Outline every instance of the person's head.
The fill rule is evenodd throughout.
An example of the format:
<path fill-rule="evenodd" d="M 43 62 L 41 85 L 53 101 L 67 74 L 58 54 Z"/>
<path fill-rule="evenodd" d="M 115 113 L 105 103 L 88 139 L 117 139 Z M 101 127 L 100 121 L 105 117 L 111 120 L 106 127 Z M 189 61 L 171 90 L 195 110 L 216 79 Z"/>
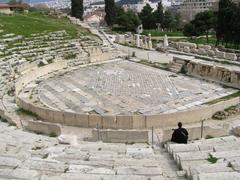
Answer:
<path fill-rule="evenodd" d="M 181 128 L 182 127 L 182 123 L 180 122 L 178 122 L 178 127 Z"/>

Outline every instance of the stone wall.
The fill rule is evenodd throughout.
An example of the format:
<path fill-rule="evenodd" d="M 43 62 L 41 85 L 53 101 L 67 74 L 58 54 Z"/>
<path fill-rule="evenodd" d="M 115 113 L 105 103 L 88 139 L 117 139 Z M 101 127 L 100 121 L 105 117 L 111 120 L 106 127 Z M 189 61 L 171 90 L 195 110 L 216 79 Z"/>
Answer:
<path fill-rule="evenodd" d="M 92 140 L 96 141 L 100 140 L 104 142 L 117 143 L 148 143 L 148 136 L 149 132 L 146 130 L 120 130 L 122 129 L 115 131 L 117 130 L 105 129 L 101 129 L 98 131 L 97 129 L 93 129 L 92 133 L 93 135 Z"/>
<path fill-rule="evenodd" d="M 173 61 L 169 65 L 171 70 L 171 66 L 175 67 L 174 66 L 174 64 L 180 64 L 185 66 L 186 73 L 192 76 L 198 77 L 209 80 L 214 81 L 236 88 L 240 89 L 240 68 L 237 66 L 233 66 L 217 63 L 210 62 L 198 60 L 200 61 L 198 61 L 191 59 L 186 59 L 177 57 L 173 57 Z"/>
<path fill-rule="evenodd" d="M 201 120 L 211 118 L 214 113 L 225 109 L 230 106 L 235 105 L 239 103 L 239 98 L 235 98 L 225 101 L 223 101 L 213 105 L 201 107 L 185 111 L 173 113 L 154 115 L 132 115 L 128 116 L 120 115 L 105 115 L 103 116 L 95 114 L 82 114 L 66 112 L 58 111 L 32 104 L 32 103 L 23 98 L 19 97 L 17 101 L 19 106 L 30 111 L 35 113 L 45 121 L 55 123 L 71 126 L 84 127 L 92 128 L 98 126 L 105 129 L 143 129 L 147 128 L 156 127 L 162 128 L 167 127 L 176 126 L 176 122 L 182 121 L 185 124 L 197 122 L 200 122 Z"/>
<path fill-rule="evenodd" d="M 159 128 L 175 126 L 177 121 L 181 121 L 185 124 L 189 123 L 198 122 L 203 119 L 207 119 L 212 117 L 215 112 L 223 110 L 230 106 L 235 105 L 239 103 L 239 98 L 235 98 L 225 101 L 220 102 L 216 104 L 210 106 L 206 105 L 201 107 L 197 107 L 186 111 L 164 114 L 152 115 L 109 115 L 87 114 L 81 114 L 61 111 L 55 110 L 48 108 L 32 103 L 28 97 L 23 96 L 21 90 L 30 82 L 35 80 L 40 77 L 57 70 L 62 69 L 67 66 L 65 62 L 56 62 L 37 69 L 34 71 L 30 71 L 26 73 L 20 78 L 16 81 L 16 101 L 19 107 L 21 107 L 24 109 L 29 110 L 37 115 L 44 121 L 53 123 L 57 123 L 70 126 L 87 127 L 92 128 L 98 126 L 105 129 L 142 129 L 154 127 L 159 127 Z"/>
<path fill-rule="evenodd" d="M 112 53 L 109 51 L 104 51 L 104 49 L 97 47 L 89 47 L 88 50 L 90 57 L 90 62 L 92 63 L 96 62 L 100 62 L 112 59 Z"/>
<path fill-rule="evenodd" d="M 231 61 L 235 61 L 239 60 L 236 53 L 226 52 L 220 50 L 214 47 L 212 47 L 208 45 L 202 45 L 200 44 L 198 45 L 194 43 L 184 42 L 175 42 L 170 45 L 170 46 L 178 51 L 186 53 L 190 53 L 196 55 L 214 57 L 214 58 L 230 60 Z M 171 49 L 169 47 L 169 49 L 171 53 Z"/>
<path fill-rule="evenodd" d="M 227 68 L 228 67 L 214 65 L 205 63 L 197 62 L 199 63 L 193 62 L 189 62 L 187 65 L 187 71 L 189 75 L 198 76 L 209 78 L 216 81 L 226 83 L 236 88 L 240 88 L 240 70 Z"/>
<path fill-rule="evenodd" d="M 59 136 L 61 133 L 61 126 L 62 125 L 53 123 L 38 121 L 31 120 L 25 121 L 24 120 L 22 121 L 23 127 L 24 129 L 28 131 L 33 131 L 31 132 L 39 133 L 52 136 Z"/>
<path fill-rule="evenodd" d="M 20 77 L 15 84 L 15 91 L 17 95 L 23 87 L 30 82 L 35 80 L 40 77 L 48 74 L 54 71 L 60 70 L 67 67 L 67 62 L 65 61 L 60 61 L 55 63 L 54 63 L 41 67 L 40 67 L 37 69 L 33 69 Z"/>

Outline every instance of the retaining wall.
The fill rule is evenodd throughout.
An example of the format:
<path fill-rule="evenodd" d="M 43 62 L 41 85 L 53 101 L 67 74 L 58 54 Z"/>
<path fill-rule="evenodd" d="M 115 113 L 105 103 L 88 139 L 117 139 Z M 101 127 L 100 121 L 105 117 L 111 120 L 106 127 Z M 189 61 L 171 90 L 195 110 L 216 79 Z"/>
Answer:
<path fill-rule="evenodd" d="M 69 112 L 65 112 L 43 107 L 39 105 L 34 104 L 27 98 L 22 97 L 20 92 L 24 87 L 28 83 L 37 79 L 38 78 L 54 71 L 62 69 L 67 66 L 66 62 L 59 62 L 50 64 L 32 71 L 25 73 L 16 83 L 16 97 L 17 105 L 36 114 L 42 119 L 49 122 L 72 126 L 85 127 L 92 128 L 98 126 L 105 129 L 140 129 L 151 128 L 152 126 L 156 128 L 161 128 L 175 126 L 177 122 L 181 121 L 185 124 L 202 121 L 200 120 L 211 118 L 214 113 L 225 109 L 230 106 L 235 105 L 239 103 L 239 97 L 235 98 L 225 101 L 220 102 L 216 104 L 210 105 L 206 105 L 202 107 L 198 107 L 185 111 L 172 113 L 153 115 L 109 115 L 87 114 L 82 114 Z"/>
<path fill-rule="evenodd" d="M 29 120 L 27 121 L 22 121 L 24 129 L 29 130 L 27 131 L 32 131 L 36 133 L 40 133 L 52 136 L 59 136 L 61 133 L 61 125 L 53 123 L 39 121 Z"/>
<path fill-rule="evenodd" d="M 102 142 L 119 143 L 147 143 L 148 141 L 148 133 L 150 133 L 146 130 L 110 130 L 112 129 L 101 130 L 97 131 L 97 129 L 93 129 L 92 133 L 93 135 L 92 140 L 98 141 L 99 140 L 104 141 Z"/>
<path fill-rule="evenodd" d="M 214 113 L 225 109 L 230 106 L 235 105 L 239 103 L 239 98 L 234 98 L 230 100 L 217 103 L 209 106 L 196 108 L 191 110 L 173 113 L 154 115 L 134 115 L 130 116 L 118 115 L 108 115 L 86 114 L 81 114 L 69 112 L 65 112 L 54 110 L 36 105 L 24 98 L 18 97 L 17 103 L 21 107 L 35 113 L 44 120 L 54 123 L 58 123 L 71 126 L 85 127 L 92 128 L 98 126 L 105 129 L 142 129 L 154 127 L 162 128 L 167 127 L 176 126 L 176 123 L 180 121 L 185 124 L 197 122 L 200 122 L 201 120 L 211 118 Z"/>
<path fill-rule="evenodd" d="M 65 61 L 60 61 L 58 62 L 49 64 L 42 67 L 40 67 L 37 69 L 33 69 L 30 71 L 26 73 L 19 78 L 15 84 L 15 91 L 16 95 L 18 95 L 20 91 L 24 88 L 24 86 L 30 82 L 35 80 L 40 77 L 48 74 L 53 72 L 64 68 L 67 67 L 67 62 Z"/>

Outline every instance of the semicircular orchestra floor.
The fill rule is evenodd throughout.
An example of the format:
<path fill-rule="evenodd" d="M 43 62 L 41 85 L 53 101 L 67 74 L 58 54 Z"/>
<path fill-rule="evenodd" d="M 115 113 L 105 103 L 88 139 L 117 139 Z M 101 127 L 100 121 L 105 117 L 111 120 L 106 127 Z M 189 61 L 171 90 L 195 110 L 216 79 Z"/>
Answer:
<path fill-rule="evenodd" d="M 83 67 L 73 72 L 70 72 L 64 75 L 44 81 L 38 86 L 38 90 L 40 101 L 51 108 L 72 112 L 85 113 L 112 114 L 155 114 L 179 111 L 188 109 L 202 104 L 207 101 L 233 93 L 236 90 L 230 89 L 226 89 L 219 85 L 201 80 L 151 67 L 140 64 L 127 61 L 119 61 Z"/>

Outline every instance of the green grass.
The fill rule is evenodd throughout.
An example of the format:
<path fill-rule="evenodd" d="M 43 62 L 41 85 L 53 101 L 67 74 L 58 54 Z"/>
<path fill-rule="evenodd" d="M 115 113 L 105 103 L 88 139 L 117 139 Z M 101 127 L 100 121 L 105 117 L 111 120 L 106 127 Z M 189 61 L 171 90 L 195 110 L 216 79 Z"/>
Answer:
<path fill-rule="evenodd" d="M 240 96 L 240 91 L 238 91 L 234 93 L 220 98 L 214 100 L 204 103 L 205 104 L 210 105 L 215 104 L 219 102 L 229 100 L 233 98 L 238 97 Z"/>
<path fill-rule="evenodd" d="M 164 36 L 166 34 L 168 36 L 184 36 L 182 32 L 181 31 L 171 32 L 162 32 L 158 30 L 144 30 L 142 34 L 145 35 L 151 34 L 153 36 Z"/>
<path fill-rule="evenodd" d="M 59 19 L 55 17 L 42 14 L 38 12 L 32 12 L 26 15 L 17 13 L 11 16 L 5 15 L 0 15 L 0 24 L 4 26 L 0 28 L 4 30 L 4 33 L 13 33 L 18 35 L 22 35 L 26 37 L 28 37 L 32 34 L 36 33 L 49 32 L 65 30 L 69 35 L 73 37 L 77 37 L 78 33 L 85 34 L 90 34 L 87 30 L 80 27 L 76 25 L 71 24 L 69 20 L 65 18 L 63 18 Z"/>
<path fill-rule="evenodd" d="M 187 41 L 198 44 L 202 44 L 215 45 L 217 40 L 215 36 L 211 36 L 213 37 L 209 37 L 209 41 L 207 44 L 207 40 L 206 37 L 192 38 L 194 39 L 188 38 L 187 37 Z"/>
<path fill-rule="evenodd" d="M 218 160 L 218 158 L 214 157 L 210 154 L 209 153 L 209 158 L 206 160 L 212 163 L 213 164 L 215 164 Z"/>

